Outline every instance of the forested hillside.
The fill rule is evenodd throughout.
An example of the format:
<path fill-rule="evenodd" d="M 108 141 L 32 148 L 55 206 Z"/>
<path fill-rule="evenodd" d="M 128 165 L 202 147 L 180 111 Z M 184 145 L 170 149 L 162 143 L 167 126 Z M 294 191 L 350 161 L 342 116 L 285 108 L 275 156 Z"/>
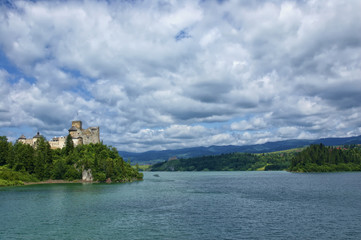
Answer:
<path fill-rule="evenodd" d="M 130 159 L 133 164 L 137 163 L 140 164 L 153 164 L 166 161 L 171 158 L 175 157 L 184 159 L 187 158 L 193 158 L 205 156 L 209 156 L 225 154 L 229 154 L 237 152 L 246 153 L 267 153 L 305 147 L 314 144 L 319 144 L 321 143 L 328 146 L 346 145 L 357 144 L 361 144 L 361 136 L 353 136 L 355 137 L 339 138 L 326 138 L 311 140 L 304 139 L 288 140 L 273 142 L 269 142 L 262 144 L 238 146 L 231 145 L 227 146 L 194 147 L 174 150 L 152 151 L 137 153 L 127 152 L 123 151 L 119 152 L 126 160 Z"/>
<path fill-rule="evenodd" d="M 74 147 L 70 136 L 67 138 L 66 147 L 54 150 L 50 149 L 49 143 L 42 138 L 39 138 L 35 149 L 29 145 L 20 143 L 11 144 L 3 135 L 0 139 L 0 185 L 16 185 L 22 182 L 56 179 L 72 180 L 81 179 L 83 170 L 91 169 L 95 181 L 105 181 L 108 179 L 114 182 L 118 182 L 131 181 L 135 179 L 142 179 L 143 175 L 139 173 L 137 168 L 132 167 L 130 163 L 126 162 L 120 157 L 116 148 L 109 147 L 101 143 L 95 144 L 82 145 Z"/>
<path fill-rule="evenodd" d="M 180 159 L 170 160 L 162 163 L 154 164 L 151 168 L 152 171 L 235 171 L 258 170 L 284 170 L 288 168 L 292 159 L 296 153 L 294 150 L 290 152 L 268 153 L 262 154 L 240 153 L 234 153 L 199 157 L 184 159 Z"/>
<path fill-rule="evenodd" d="M 303 172 L 323 172 L 346 171 L 361 171 L 361 147 L 357 145 L 348 145 L 336 147 L 328 147 L 322 144 L 318 144 L 316 145 L 312 145 L 305 149 L 301 152 L 295 156 L 291 163 L 290 171 Z"/>
<path fill-rule="evenodd" d="M 199 157 L 184 159 L 175 159 L 152 165 L 150 169 L 153 171 L 228 171 L 239 170 L 243 171 L 252 170 L 287 170 L 297 172 L 323 172 L 346 171 L 361 171 L 361 147 L 355 144 L 351 145 L 328 147 L 322 144 L 311 145 L 301 151 L 300 149 L 288 151 L 269 153 L 258 154 L 244 153 L 234 153 Z"/>

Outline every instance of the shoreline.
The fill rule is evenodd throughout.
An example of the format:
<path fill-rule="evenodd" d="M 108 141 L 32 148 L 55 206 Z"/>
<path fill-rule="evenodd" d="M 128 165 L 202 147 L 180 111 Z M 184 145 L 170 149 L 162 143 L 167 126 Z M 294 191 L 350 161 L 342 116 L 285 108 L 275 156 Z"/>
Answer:
<path fill-rule="evenodd" d="M 23 182 L 23 185 L 21 186 L 28 185 L 32 185 L 49 184 L 66 184 L 71 183 L 69 184 L 80 183 L 105 183 L 109 184 L 120 183 L 129 183 L 134 182 L 141 181 L 144 179 L 140 179 L 134 178 L 130 181 L 114 182 L 107 182 L 93 181 L 77 180 L 70 181 L 68 180 L 54 180 L 50 179 L 45 181 L 33 182 Z"/>
<path fill-rule="evenodd" d="M 105 181 L 107 182 L 93 181 L 88 181 L 82 180 L 80 179 L 71 181 L 67 180 L 53 180 L 51 179 L 43 181 L 33 182 L 24 182 L 19 180 L 11 181 L 7 184 L 1 184 L 1 181 L 0 184 L 0 188 L 5 187 L 11 187 L 22 186 L 33 185 L 52 184 L 74 184 L 78 183 L 87 184 L 96 184 L 103 183 L 110 184 L 125 183 L 129 183 L 136 182 L 144 180 L 145 179 L 132 178 L 134 179 L 119 182 Z"/>
<path fill-rule="evenodd" d="M 97 181 L 92 181 L 76 180 L 71 181 L 67 180 L 56 180 L 48 179 L 50 180 L 35 182 L 23 182 L 25 186 L 26 185 L 32 185 L 49 184 L 58 184 L 79 183 L 100 183 Z"/>

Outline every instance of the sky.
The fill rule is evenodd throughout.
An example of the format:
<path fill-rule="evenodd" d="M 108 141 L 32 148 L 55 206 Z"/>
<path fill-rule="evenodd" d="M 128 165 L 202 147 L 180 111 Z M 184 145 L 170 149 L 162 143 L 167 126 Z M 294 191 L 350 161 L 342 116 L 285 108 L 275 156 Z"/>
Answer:
<path fill-rule="evenodd" d="M 100 136 L 104 143 L 123 151 L 139 152 L 213 145 L 245 145 L 292 139 L 313 139 L 329 137 L 361 136 L 361 0 L 309 0 L 287 1 L 280 0 L 266 1 L 258 0 L 210 1 L 181 0 L 128 1 L 74 0 L 34 1 L 0 0 L 0 135 L 6 135 L 10 141 L 14 141 L 23 134 L 28 138 L 34 136 L 38 131 L 48 139 L 57 136 L 66 136 L 73 120 L 83 120 L 83 128 L 100 126 Z"/>

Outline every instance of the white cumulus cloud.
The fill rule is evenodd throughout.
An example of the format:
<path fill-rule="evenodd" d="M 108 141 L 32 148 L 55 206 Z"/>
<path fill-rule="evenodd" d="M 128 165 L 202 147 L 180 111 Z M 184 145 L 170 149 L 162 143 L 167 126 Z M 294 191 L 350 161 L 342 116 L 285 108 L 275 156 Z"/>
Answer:
<path fill-rule="evenodd" d="M 49 138 L 58 135 L 66 134 L 71 120 L 82 119 L 85 126 L 100 126 L 103 141 L 122 150 L 140 151 L 198 146 L 237 144 L 251 144 L 284 139 L 360 135 L 361 121 L 359 117 L 361 96 L 361 34 L 361 16 L 358 11 L 361 7 L 361 2 L 356 0 L 344 1 L 329 0 L 323 1 L 186 1 L 73 1 L 69 0 L 41 1 L 19 1 L 0 2 L 0 91 L 2 98 L 0 105 L 0 134 L 15 140 L 20 134 L 39 130 Z"/>

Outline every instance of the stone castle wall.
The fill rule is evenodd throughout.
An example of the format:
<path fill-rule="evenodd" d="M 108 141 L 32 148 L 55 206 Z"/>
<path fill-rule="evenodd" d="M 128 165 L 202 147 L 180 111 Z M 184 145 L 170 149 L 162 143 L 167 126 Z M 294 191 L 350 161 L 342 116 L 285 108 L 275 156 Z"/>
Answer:
<path fill-rule="evenodd" d="M 99 127 L 90 127 L 86 129 L 82 129 L 82 125 L 81 121 L 72 121 L 72 126 L 69 130 L 69 134 L 72 136 L 74 143 L 75 147 L 77 145 L 95 143 L 100 143 L 100 134 Z"/>
<path fill-rule="evenodd" d="M 65 147 L 66 137 L 56 137 L 52 139 L 53 140 L 48 141 L 52 149 L 56 149 Z"/>
<path fill-rule="evenodd" d="M 32 145 L 33 146 L 35 142 L 33 138 L 29 139 L 18 139 L 18 142 L 21 142 L 25 144 Z"/>

